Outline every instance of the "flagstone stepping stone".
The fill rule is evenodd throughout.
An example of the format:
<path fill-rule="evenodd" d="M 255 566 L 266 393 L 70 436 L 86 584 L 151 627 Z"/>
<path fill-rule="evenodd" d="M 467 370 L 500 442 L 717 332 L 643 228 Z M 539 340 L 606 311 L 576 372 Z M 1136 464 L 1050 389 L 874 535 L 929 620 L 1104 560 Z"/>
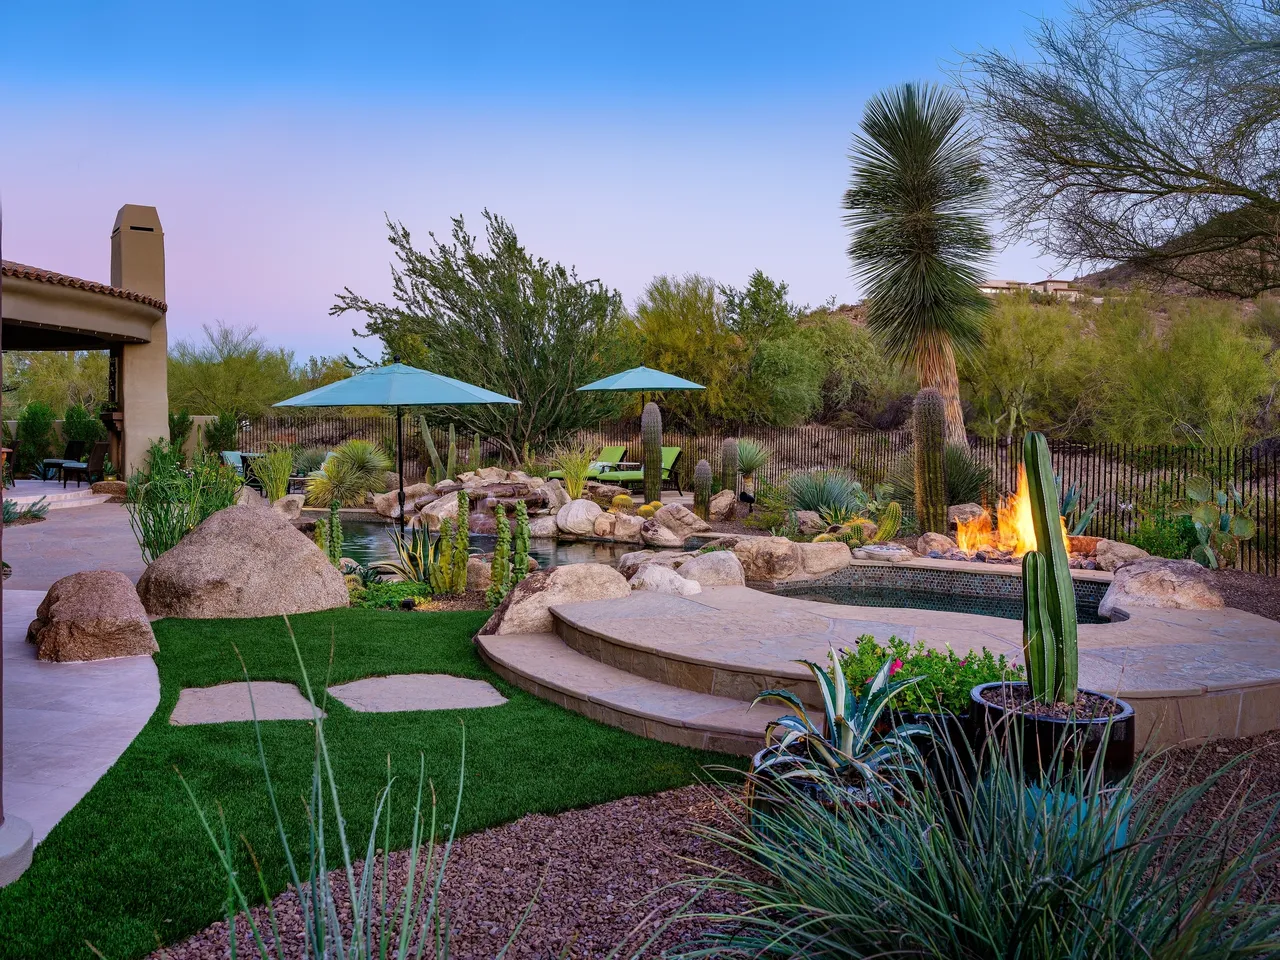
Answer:
<path fill-rule="evenodd" d="M 328 688 L 329 693 L 354 711 L 374 713 L 459 709 L 498 706 L 508 702 L 491 684 L 481 681 L 436 674 L 402 674 L 367 678 Z"/>
<path fill-rule="evenodd" d="M 284 720 L 313 719 L 312 706 L 293 683 L 260 681 L 251 683 L 235 682 L 202 688 L 186 688 L 181 691 L 178 702 L 170 718 L 171 725 L 194 725 L 254 720 L 255 711 L 258 720 Z M 324 711 L 318 711 L 321 717 L 325 716 Z M 250 700 L 250 690 L 252 690 L 252 707 Z"/>

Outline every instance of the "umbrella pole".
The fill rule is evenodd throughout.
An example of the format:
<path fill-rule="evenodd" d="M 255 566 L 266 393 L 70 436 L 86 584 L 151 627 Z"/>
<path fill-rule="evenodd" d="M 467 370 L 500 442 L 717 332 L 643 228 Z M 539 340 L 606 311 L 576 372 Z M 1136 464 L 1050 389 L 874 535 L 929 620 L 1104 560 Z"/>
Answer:
<path fill-rule="evenodd" d="M 397 404 L 396 411 L 397 468 L 399 489 L 398 493 L 399 511 L 399 527 L 402 538 L 405 530 L 404 510 L 405 506 L 404 479 L 403 437 L 402 433 L 402 408 Z"/>

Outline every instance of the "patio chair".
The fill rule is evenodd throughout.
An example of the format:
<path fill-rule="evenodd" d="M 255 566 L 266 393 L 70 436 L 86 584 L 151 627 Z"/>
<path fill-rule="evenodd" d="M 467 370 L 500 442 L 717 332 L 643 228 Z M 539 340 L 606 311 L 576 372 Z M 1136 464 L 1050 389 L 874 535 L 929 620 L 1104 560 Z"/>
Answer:
<path fill-rule="evenodd" d="M 592 463 L 586 474 L 586 479 L 598 479 L 602 472 L 615 468 L 617 464 L 625 461 L 626 446 L 605 446 L 597 457 Z M 564 471 L 553 471 L 546 474 L 546 479 L 564 479 Z"/>
<path fill-rule="evenodd" d="M 79 463 L 84 453 L 85 442 L 81 440 L 71 440 L 66 443 L 62 458 L 47 458 L 42 461 L 42 470 L 45 479 L 62 479 L 62 465 L 69 463 Z"/>
<path fill-rule="evenodd" d="M 220 456 L 224 464 L 233 468 L 246 485 L 253 489 L 261 491 L 261 483 L 249 468 L 252 456 L 241 451 L 221 451 Z"/>
<path fill-rule="evenodd" d="M 682 451 L 680 447 L 665 447 L 661 447 L 662 455 L 662 483 L 673 485 L 677 492 L 683 495 L 678 482 L 678 477 L 674 469 Z M 599 474 L 596 478 L 599 482 L 623 485 L 643 484 L 644 474 L 642 470 L 612 471 L 606 471 Z"/>
<path fill-rule="evenodd" d="M 87 463 L 67 461 L 63 463 L 62 470 L 63 485 L 65 489 L 68 477 L 74 474 L 78 488 L 82 479 L 92 483 L 96 479 L 103 479 L 104 467 L 109 447 L 106 441 L 95 443 L 91 451 Z"/>

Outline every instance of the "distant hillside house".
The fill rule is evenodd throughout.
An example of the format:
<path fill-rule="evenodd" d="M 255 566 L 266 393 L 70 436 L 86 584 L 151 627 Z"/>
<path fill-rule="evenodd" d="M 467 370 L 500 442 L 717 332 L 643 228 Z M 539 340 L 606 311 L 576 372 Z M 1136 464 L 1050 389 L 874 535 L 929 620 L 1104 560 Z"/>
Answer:
<path fill-rule="evenodd" d="M 996 279 L 988 280 L 978 286 L 982 293 L 990 296 L 1021 291 L 1027 291 L 1050 295 L 1063 299 L 1074 301 L 1080 296 L 1080 292 L 1072 287 L 1069 281 L 1051 278 L 1039 281 L 1030 282 Z"/>

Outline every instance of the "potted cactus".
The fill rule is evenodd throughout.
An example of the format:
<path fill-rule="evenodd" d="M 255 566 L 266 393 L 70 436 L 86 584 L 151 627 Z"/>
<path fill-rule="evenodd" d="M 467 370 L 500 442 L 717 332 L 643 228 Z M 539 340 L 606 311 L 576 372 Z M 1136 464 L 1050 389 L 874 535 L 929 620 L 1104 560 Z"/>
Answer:
<path fill-rule="evenodd" d="M 1132 768 L 1135 756 L 1135 723 L 1133 709 L 1123 701 L 1100 692 L 1078 688 L 1078 663 L 1076 601 L 1061 524 L 1058 497 L 1047 443 L 1041 433 L 1029 432 L 1024 439 L 1024 458 L 1037 548 L 1023 557 L 1023 649 L 1028 681 L 978 684 L 971 692 L 970 724 L 974 743 L 980 746 L 991 736 L 1012 736 L 1021 742 L 1025 770 L 1034 775 L 1050 772 L 1060 749 L 1068 762 L 1073 754 L 1081 754 L 1087 767 L 1101 754 L 1102 773 L 1109 781 L 1123 776 Z"/>

